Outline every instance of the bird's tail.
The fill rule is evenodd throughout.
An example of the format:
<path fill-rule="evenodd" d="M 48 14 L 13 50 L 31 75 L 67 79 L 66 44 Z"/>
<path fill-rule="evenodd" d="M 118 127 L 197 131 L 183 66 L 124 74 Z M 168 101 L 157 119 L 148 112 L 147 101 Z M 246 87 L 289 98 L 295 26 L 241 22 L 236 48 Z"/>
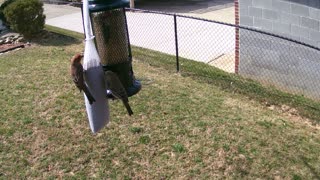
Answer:
<path fill-rule="evenodd" d="M 123 102 L 123 103 L 126 108 L 129 115 L 129 116 L 133 115 L 133 112 L 128 102 L 124 101 Z"/>
<path fill-rule="evenodd" d="M 95 102 L 95 98 L 94 98 L 86 86 L 85 87 L 84 89 L 83 87 L 83 92 L 84 92 L 90 104 L 93 104 L 91 103 Z"/>

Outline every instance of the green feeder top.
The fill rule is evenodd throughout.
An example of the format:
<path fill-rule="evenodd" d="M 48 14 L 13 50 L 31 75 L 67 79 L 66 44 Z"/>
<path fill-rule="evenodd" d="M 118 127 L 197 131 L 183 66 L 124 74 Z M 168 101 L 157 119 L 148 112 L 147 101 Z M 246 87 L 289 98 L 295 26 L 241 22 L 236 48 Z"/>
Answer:
<path fill-rule="evenodd" d="M 96 12 L 110 10 L 125 7 L 129 7 L 130 2 L 128 1 L 130 0 L 89 0 L 89 10 L 92 12 Z"/>

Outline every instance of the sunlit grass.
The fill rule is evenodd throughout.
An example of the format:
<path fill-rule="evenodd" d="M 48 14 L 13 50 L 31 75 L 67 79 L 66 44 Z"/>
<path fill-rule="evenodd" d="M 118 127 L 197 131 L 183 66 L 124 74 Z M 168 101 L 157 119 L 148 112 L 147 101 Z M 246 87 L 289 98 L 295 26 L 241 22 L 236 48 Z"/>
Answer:
<path fill-rule="evenodd" d="M 320 133 L 316 126 L 306 123 L 302 117 L 267 108 L 258 101 L 236 91 L 227 91 L 224 87 L 188 73 L 177 74 L 159 62 L 155 65 L 148 62 L 160 60 L 159 54 L 151 54 L 140 49 L 133 63 L 135 75 L 142 83 L 143 89 L 129 100 L 134 112 L 132 117 L 128 116 L 121 102 L 110 100 L 111 121 L 109 125 L 96 135 L 92 135 L 88 124 L 82 95 L 73 84 L 69 75 L 69 60 L 74 53 L 84 50 L 81 40 L 51 34 L 30 47 L 0 56 L 0 163 L 0 177 L 6 179 L 21 179 L 77 178 L 150 179 L 214 179 L 218 178 L 269 179 L 277 178 L 284 179 L 319 179 L 320 167 Z M 232 78 L 222 73 L 221 77 Z"/>

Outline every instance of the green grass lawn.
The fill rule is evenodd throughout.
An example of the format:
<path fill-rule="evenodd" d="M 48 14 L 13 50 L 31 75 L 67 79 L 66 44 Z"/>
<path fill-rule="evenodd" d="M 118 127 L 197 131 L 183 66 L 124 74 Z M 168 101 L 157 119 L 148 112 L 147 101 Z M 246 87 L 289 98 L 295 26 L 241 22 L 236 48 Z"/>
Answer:
<path fill-rule="evenodd" d="M 92 135 L 87 121 L 83 97 L 75 87 L 69 75 L 69 60 L 75 53 L 83 50 L 82 40 L 50 34 L 29 47 L 21 50 L 0 55 L 0 163 L 0 179 L 35 178 L 39 179 L 60 178 L 80 178 L 145 179 L 236 179 L 240 178 L 247 179 L 320 179 L 320 131 L 319 126 L 296 114 L 267 107 L 253 97 L 259 97 L 259 94 L 249 96 L 243 92 L 227 90 L 218 78 L 216 83 L 199 78 L 189 73 L 176 74 L 160 63 L 155 65 L 149 62 L 159 60 L 158 54 L 151 54 L 146 50 L 134 48 L 135 59 L 133 65 L 137 79 L 141 80 L 143 87 L 140 93 L 129 99 L 135 114 L 130 118 L 119 101 L 110 101 L 111 121 L 109 125 L 96 135 Z M 221 77 L 230 78 L 235 82 L 244 80 L 221 73 Z"/>

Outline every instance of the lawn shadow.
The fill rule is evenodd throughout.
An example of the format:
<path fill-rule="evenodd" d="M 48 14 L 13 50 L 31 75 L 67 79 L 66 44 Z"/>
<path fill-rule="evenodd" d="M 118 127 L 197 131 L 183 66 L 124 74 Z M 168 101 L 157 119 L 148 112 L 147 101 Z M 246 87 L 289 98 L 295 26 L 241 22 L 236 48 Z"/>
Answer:
<path fill-rule="evenodd" d="M 44 30 L 37 36 L 32 39 L 31 40 L 32 43 L 35 43 L 44 46 L 64 46 L 81 43 L 81 40 L 78 38 L 65 35 L 45 30 Z"/>
<path fill-rule="evenodd" d="M 135 8 L 151 10 L 157 11 L 161 11 L 177 13 L 204 13 L 217 10 L 226 8 L 234 6 L 234 0 L 217 0 L 213 1 L 211 0 L 177 0 L 173 1 L 165 0 L 140 0 L 135 3 Z"/>

